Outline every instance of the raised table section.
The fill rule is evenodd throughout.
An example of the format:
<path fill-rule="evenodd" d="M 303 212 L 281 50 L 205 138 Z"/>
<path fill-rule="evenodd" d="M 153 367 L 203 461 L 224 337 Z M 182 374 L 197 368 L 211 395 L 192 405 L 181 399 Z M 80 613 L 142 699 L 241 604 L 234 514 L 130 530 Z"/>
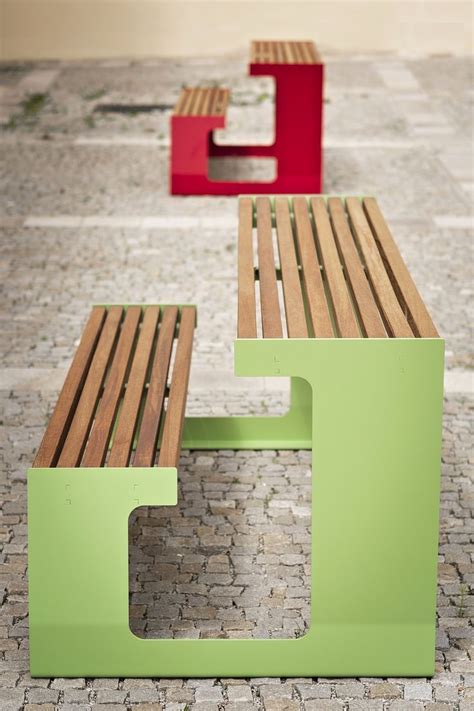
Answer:
<path fill-rule="evenodd" d="M 321 58 L 316 48 L 315 44 L 311 41 L 275 41 L 255 40 L 251 42 L 250 55 L 250 64 L 315 64 L 322 63 Z"/>
<path fill-rule="evenodd" d="M 437 337 L 438 333 L 402 258 L 376 200 L 371 197 L 298 197 L 274 197 L 241 198 L 240 202 L 239 225 L 239 287 L 238 338 L 306 338 L 394 338 Z"/>

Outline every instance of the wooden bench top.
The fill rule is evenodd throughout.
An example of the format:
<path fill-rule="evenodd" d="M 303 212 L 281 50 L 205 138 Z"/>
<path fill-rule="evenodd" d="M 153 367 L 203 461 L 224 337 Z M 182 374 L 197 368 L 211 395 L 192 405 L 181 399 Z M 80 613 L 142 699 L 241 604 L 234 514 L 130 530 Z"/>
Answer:
<path fill-rule="evenodd" d="M 250 57 L 251 64 L 321 64 L 321 58 L 316 48 L 315 44 L 311 41 L 269 41 L 255 40 L 251 42 Z"/>
<path fill-rule="evenodd" d="M 241 197 L 239 203 L 238 275 L 238 338 L 304 338 L 308 337 L 331 338 L 438 337 L 438 333 L 402 258 L 375 198 L 301 197 L 281 197 Z"/>
<path fill-rule="evenodd" d="M 156 464 L 158 439 L 162 431 L 157 466 L 178 466 L 195 326 L 195 307 L 185 305 L 181 310 L 176 306 L 128 306 L 96 307 L 92 310 L 33 465 L 37 467 L 124 467 L 131 466 L 152 467 Z"/>
<path fill-rule="evenodd" d="M 174 115 L 181 116 L 211 116 L 215 115 L 220 116 L 225 115 L 229 99 L 229 90 L 221 88 L 188 88 L 183 89 L 174 110 Z"/>

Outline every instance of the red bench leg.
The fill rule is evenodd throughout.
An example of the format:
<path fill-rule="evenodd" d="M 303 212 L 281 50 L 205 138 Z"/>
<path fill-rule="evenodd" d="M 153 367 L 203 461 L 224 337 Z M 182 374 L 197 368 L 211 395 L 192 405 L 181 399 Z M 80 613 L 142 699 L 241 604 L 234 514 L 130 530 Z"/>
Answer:
<path fill-rule="evenodd" d="M 225 124 L 225 116 L 172 116 L 171 123 L 171 159 L 170 192 L 174 194 L 208 194 L 213 192 L 210 188 L 213 184 L 208 178 L 209 145 L 211 132 L 217 128 L 223 128 Z"/>
<path fill-rule="evenodd" d="M 272 72 L 276 79 L 276 127 L 275 156 L 278 161 L 278 176 L 277 180 L 279 192 L 322 192 L 322 115 L 323 93 L 323 64 L 315 65 L 277 65 Z M 265 65 L 258 65 L 258 73 L 264 73 Z"/>

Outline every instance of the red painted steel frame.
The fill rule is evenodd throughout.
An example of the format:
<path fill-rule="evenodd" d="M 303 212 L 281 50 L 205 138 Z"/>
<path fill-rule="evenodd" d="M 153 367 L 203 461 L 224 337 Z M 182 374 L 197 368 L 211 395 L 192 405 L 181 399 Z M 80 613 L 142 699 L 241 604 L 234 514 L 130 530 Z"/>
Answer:
<path fill-rule="evenodd" d="M 172 194 L 191 195 L 205 194 L 212 195 L 228 195 L 266 193 L 322 193 L 322 121 L 324 64 L 275 64 L 251 63 L 250 75 L 275 76 L 275 139 L 273 145 L 249 145 L 245 146 L 219 145 L 214 143 L 212 130 L 225 127 L 225 116 L 187 116 L 173 115 L 171 121 L 171 165 L 170 190 Z M 277 176 L 274 181 L 266 182 L 224 181 L 210 180 L 208 176 L 209 157 L 225 157 L 273 157 L 277 159 Z"/>

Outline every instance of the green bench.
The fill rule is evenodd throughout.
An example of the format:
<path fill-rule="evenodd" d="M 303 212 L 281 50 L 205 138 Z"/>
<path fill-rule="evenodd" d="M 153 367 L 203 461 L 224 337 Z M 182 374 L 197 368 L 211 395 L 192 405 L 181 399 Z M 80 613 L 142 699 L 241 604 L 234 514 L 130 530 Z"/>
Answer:
<path fill-rule="evenodd" d="M 195 316 L 193 307 L 99 308 L 93 311 L 34 465 L 29 474 L 30 659 L 32 676 L 426 676 L 434 673 L 439 481 L 444 347 L 374 199 L 303 197 L 241 198 L 239 207 L 238 332 L 235 344 L 235 372 L 241 376 L 277 376 L 291 379 L 291 406 L 283 417 L 184 417 Z M 311 623 L 308 633 L 297 639 L 140 639 L 130 631 L 128 612 L 128 517 L 136 506 L 177 504 L 177 465 L 181 449 L 312 449 Z M 168 376 L 171 347 L 177 350 Z"/>

